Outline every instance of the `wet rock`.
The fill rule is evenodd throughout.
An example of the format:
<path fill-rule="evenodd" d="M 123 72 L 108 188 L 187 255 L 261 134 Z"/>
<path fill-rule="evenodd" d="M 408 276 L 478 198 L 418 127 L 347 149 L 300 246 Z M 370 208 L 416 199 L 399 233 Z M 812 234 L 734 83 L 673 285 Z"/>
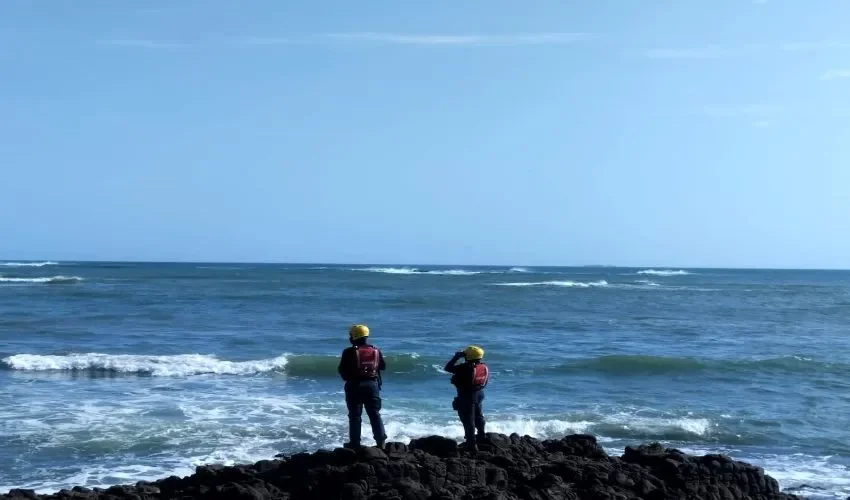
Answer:
<path fill-rule="evenodd" d="M 419 439 L 412 440 L 408 448 L 412 450 L 419 450 L 432 455 L 443 458 L 456 456 L 458 449 L 457 441 L 439 436 L 430 436 Z"/>
<path fill-rule="evenodd" d="M 306 498 L 322 498 L 348 500 L 542 500 L 557 499 L 654 500 L 677 499 L 742 500 L 790 500 L 798 497 L 780 492 L 777 482 L 761 469 L 723 455 L 690 456 L 657 443 L 626 448 L 622 457 L 609 457 L 591 435 L 571 435 L 562 439 L 541 441 L 525 436 L 488 434 L 477 454 L 460 449 L 454 440 L 434 435 L 414 440 L 410 444 L 388 443 L 384 450 L 371 447 L 302 453 L 252 464 L 229 467 L 212 465 L 198 467 L 193 475 L 183 478 L 173 476 L 154 482 L 140 482 L 133 486 L 114 486 L 105 490 L 78 487 L 51 495 L 37 495 L 31 490 L 14 490 L 0 496 L 2 500 L 150 500 L 185 499 L 284 500 Z"/>

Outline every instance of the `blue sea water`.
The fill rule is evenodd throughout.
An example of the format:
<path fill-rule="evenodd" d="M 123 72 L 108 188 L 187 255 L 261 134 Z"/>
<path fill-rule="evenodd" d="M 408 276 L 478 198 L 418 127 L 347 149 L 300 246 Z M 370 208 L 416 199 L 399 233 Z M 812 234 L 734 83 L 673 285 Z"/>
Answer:
<path fill-rule="evenodd" d="M 346 412 L 336 366 L 350 323 L 367 322 L 388 360 L 384 389 L 384 415 L 390 441 L 438 433 L 460 438 L 462 430 L 450 406 L 453 390 L 440 368 L 454 352 L 472 342 L 483 346 L 493 375 L 484 406 L 490 431 L 552 437 L 578 432 L 595 434 L 610 453 L 621 454 L 623 446 L 655 440 L 694 453 L 721 452 L 764 467 L 786 490 L 818 498 L 845 498 L 850 489 L 850 272 L 691 269 L 330 266 L 305 265 L 0 262 L 0 491 L 22 487 L 48 492 L 75 485 L 100 486 L 188 474 L 199 464 L 257 461 L 280 453 L 338 446 L 347 439 Z M 362 434 L 371 442 L 367 421 Z"/>

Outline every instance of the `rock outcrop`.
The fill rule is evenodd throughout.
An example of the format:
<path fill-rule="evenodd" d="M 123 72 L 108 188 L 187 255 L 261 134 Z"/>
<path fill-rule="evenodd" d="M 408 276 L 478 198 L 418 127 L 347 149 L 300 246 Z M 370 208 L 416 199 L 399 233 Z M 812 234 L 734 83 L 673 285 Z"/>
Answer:
<path fill-rule="evenodd" d="M 26 490 L 13 490 L 0 499 L 67 499 L 92 500 L 215 499 L 224 500 L 303 499 L 400 500 L 453 499 L 511 500 L 578 499 L 621 500 L 645 499 L 770 500 L 790 500 L 798 497 L 780 492 L 777 482 L 760 468 L 719 455 L 693 456 L 655 444 L 627 448 L 621 457 L 608 456 L 592 435 L 574 435 L 558 440 L 541 441 L 525 436 L 488 434 L 488 443 L 481 445 L 478 454 L 460 449 L 454 440 L 436 436 L 413 440 L 410 444 L 388 443 L 384 451 L 370 447 L 297 454 L 240 466 L 200 466 L 193 475 L 182 478 L 174 476 L 154 482 L 92 490 L 78 487 L 42 497 Z"/>

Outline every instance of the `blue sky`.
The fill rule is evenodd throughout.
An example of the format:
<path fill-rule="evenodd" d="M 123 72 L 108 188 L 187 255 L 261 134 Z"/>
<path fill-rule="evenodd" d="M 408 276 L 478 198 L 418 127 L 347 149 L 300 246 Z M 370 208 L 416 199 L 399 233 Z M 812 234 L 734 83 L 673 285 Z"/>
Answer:
<path fill-rule="evenodd" d="M 345 2 L 222 1 L 2 0 L 0 12 L 0 258 L 345 262 L 562 265 L 587 264 L 849 268 L 850 260 L 850 2 L 842 0 L 677 0 Z"/>

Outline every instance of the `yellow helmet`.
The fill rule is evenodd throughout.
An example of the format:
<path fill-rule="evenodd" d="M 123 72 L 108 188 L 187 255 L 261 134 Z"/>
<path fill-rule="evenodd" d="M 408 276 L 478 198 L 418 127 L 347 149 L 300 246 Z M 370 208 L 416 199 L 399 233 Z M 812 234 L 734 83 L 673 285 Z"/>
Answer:
<path fill-rule="evenodd" d="M 473 361 L 482 359 L 484 355 L 484 351 L 480 346 L 471 345 L 467 347 L 463 351 L 466 361 Z"/>
<path fill-rule="evenodd" d="M 366 325 L 360 324 L 356 324 L 351 327 L 349 331 L 349 335 L 352 340 L 363 338 L 369 336 L 369 329 Z"/>

